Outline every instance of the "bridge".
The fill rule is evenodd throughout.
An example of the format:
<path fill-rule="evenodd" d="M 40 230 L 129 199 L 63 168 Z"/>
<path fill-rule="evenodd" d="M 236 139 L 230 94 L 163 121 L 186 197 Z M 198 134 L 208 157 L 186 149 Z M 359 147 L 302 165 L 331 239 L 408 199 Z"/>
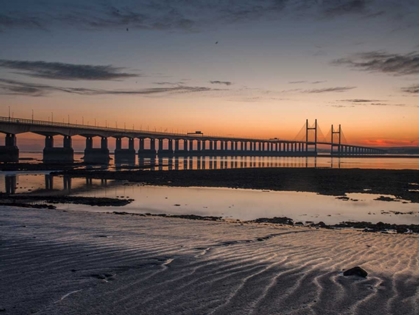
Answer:
<path fill-rule="evenodd" d="M 340 125 L 337 131 L 331 126 L 330 141 L 318 140 L 320 131 L 316 119 L 314 125 L 310 126 L 307 119 L 303 129 L 304 133 L 303 139 L 287 140 L 275 138 L 267 139 L 212 136 L 206 135 L 199 131 L 185 134 L 128 129 L 55 122 L 20 118 L 0 117 L 0 133 L 5 134 L 5 145 L 0 147 L 0 162 L 19 162 L 19 149 L 17 145 L 17 135 L 29 132 L 45 136 L 45 146 L 43 150 L 43 159 L 44 163 L 53 162 L 73 162 L 74 151 L 72 145 L 72 136 L 81 136 L 86 138 L 86 144 L 84 152 L 84 162 L 89 163 L 109 163 L 108 139 L 115 138 L 115 147 L 114 156 L 116 161 L 134 162 L 136 154 L 142 158 L 146 157 L 207 156 L 317 156 L 319 145 L 329 146 L 331 156 L 360 156 L 384 154 L 385 150 L 348 144 L 343 142 L 343 134 Z M 63 135 L 63 147 L 54 146 L 54 136 Z M 93 138 L 100 137 L 100 147 L 95 148 Z M 122 148 L 122 138 L 128 138 L 128 148 Z M 138 139 L 138 151 L 135 150 L 135 139 Z"/>

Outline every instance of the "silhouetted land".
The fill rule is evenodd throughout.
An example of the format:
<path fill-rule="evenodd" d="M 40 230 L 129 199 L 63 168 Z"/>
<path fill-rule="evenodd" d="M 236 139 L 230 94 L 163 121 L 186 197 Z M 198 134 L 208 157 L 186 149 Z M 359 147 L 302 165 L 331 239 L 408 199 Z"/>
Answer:
<path fill-rule="evenodd" d="M 393 195 L 397 198 L 419 203 L 418 185 L 419 181 L 419 174 L 417 170 L 388 170 L 366 169 L 333 169 L 311 168 L 255 168 L 253 169 L 190 170 L 152 171 L 130 171 L 112 172 L 97 170 L 93 171 L 81 170 L 68 170 L 56 174 L 65 174 L 77 177 L 86 177 L 102 179 L 128 180 L 134 182 L 140 182 L 151 185 L 220 187 L 288 191 L 300 191 L 313 192 L 328 195 L 342 195 L 346 193 L 355 193 L 366 192 L 377 194 Z"/>

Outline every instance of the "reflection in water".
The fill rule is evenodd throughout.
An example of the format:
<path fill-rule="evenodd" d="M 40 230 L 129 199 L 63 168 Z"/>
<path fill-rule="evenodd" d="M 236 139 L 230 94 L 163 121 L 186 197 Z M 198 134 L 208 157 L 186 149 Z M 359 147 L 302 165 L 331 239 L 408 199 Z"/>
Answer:
<path fill-rule="evenodd" d="M 8 176 L 0 175 L 0 192 L 11 194 L 18 193 L 52 195 L 75 195 L 96 197 L 129 198 L 135 199 L 132 203 L 124 207 L 124 211 L 138 213 L 156 213 L 208 215 L 247 220 L 263 217 L 287 216 L 297 221 L 323 221 L 328 224 L 337 223 L 341 221 L 352 220 L 406 224 L 418 222 L 418 204 L 402 202 L 388 202 L 373 200 L 380 195 L 360 194 L 348 194 L 349 200 L 345 201 L 338 199 L 333 196 L 323 196 L 315 193 L 295 192 L 283 192 L 237 189 L 182 187 L 157 187 L 112 180 L 87 178 L 71 178 L 64 176 L 58 176 L 30 173 L 32 174 L 20 174 Z M 89 211 L 110 211 L 108 207 L 103 208 L 84 205 L 71 205 L 71 209 Z M 222 161 L 219 165 L 228 166 L 235 165 L 235 161 Z M 218 160 L 213 160 L 208 166 L 213 165 Z"/>
<path fill-rule="evenodd" d="M 91 169 L 111 169 L 128 166 L 129 167 L 147 167 L 152 166 L 156 170 L 166 170 L 173 169 L 177 170 L 194 169 L 244 168 L 271 167 L 296 167 L 311 168 L 315 167 L 322 168 L 351 168 L 374 169 L 413 169 L 418 170 L 419 166 L 418 156 L 409 156 L 401 158 L 383 157 L 338 157 L 324 156 L 320 155 L 316 157 L 243 157 L 239 156 L 235 157 L 229 157 L 225 156 L 221 157 L 200 156 L 190 157 L 160 157 L 152 158 L 144 156 L 140 157 L 136 155 L 135 159 L 127 160 L 117 159 L 114 155 L 107 165 L 89 165 L 84 167 Z M 35 163 L 40 163 L 42 160 L 42 153 L 29 153 L 21 152 L 21 158 L 30 159 Z M 83 153 L 75 153 L 74 158 L 75 162 L 83 162 Z"/>
<path fill-rule="evenodd" d="M 313 157 L 284 157 L 280 158 L 276 157 L 204 157 L 197 156 L 193 157 L 175 157 L 171 158 L 166 157 L 150 158 L 139 158 L 139 167 L 148 167 L 152 170 L 200 170 L 223 169 L 246 168 L 286 167 L 312 168 L 317 167 L 317 158 Z M 332 158 L 330 167 L 340 167 L 340 164 L 334 163 Z"/>
<path fill-rule="evenodd" d="M 10 176 L 5 176 L 5 193 L 8 194 L 14 194 L 16 190 L 16 175 L 12 175 Z"/>
<path fill-rule="evenodd" d="M 24 174 L 0 176 L 0 193 L 13 194 L 20 193 L 31 194 L 35 194 L 49 192 L 49 193 L 72 194 L 91 189 L 104 188 L 109 186 L 107 179 L 93 179 L 89 177 L 83 178 L 73 178 L 68 175 L 60 176 L 61 175 L 41 174 L 36 174 L 33 173 L 29 174 Z M 114 185 L 120 183 L 114 182 Z"/>

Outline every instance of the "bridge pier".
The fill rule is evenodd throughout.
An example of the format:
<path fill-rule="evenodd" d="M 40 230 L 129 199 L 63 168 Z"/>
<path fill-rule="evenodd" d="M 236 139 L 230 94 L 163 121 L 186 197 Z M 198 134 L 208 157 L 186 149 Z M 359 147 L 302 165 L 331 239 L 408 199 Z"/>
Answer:
<path fill-rule="evenodd" d="M 158 139 L 158 150 L 157 155 L 160 157 L 171 157 L 174 155 L 173 148 L 172 139 L 165 139 L 167 140 L 168 140 L 168 144 L 167 149 L 164 149 L 164 140 L 166 140 L 162 138 L 163 139 Z"/>
<path fill-rule="evenodd" d="M 63 147 L 54 147 L 54 140 L 53 135 L 46 135 L 45 142 L 45 146 L 43 150 L 43 163 L 73 163 L 74 159 L 73 160 L 74 151 L 72 147 L 72 141 L 70 136 L 64 136 L 63 143 Z"/>
<path fill-rule="evenodd" d="M 135 155 L 134 142 L 134 138 L 129 138 L 128 141 L 128 148 L 122 148 L 122 138 L 120 137 L 116 137 L 116 147 L 114 152 L 115 162 L 117 164 L 124 163 L 135 164 Z"/>
<path fill-rule="evenodd" d="M 156 151 L 155 144 L 155 138 L 139 138 L 139 147 L 138 154 L 139 158 L 155 158 L 157 153 Z M 146 139 L 150 139 L 150 145 L 148 149 L 145 148 L 145 141 Z"/>
<path fill-rule="evenodd" d="M 188 145 L 189 147 L 189 140 L 185 139 L 175 139 L 175 148 L 174 155 L 177 156 L 188 156 L 189 154 Z M 183 141 L 183 149 L 180 149 L 180 142 Z"/>
<path fill-rule="evenodd" d="M 83 158 L 85 163 L 98 164 L 108 164 L 110 159 L 109 155 L 109 151 L 107 143 L 107 138 L 105 137 L 101 137 L 101 148 L 93 148 L 93 141 L 92 136 L 87 136 L 86 139 L 86 147 L 84 151 L 84 156 Z"/>
<path fill-rule="evenodd" d="M 16 136 L 15 134 L 7 133 L 5 139 L 5 144 L 4 146 L 0 146 L 0 162 L 18 162 L 19 160 L 19 150 L 16 144 Z"/>

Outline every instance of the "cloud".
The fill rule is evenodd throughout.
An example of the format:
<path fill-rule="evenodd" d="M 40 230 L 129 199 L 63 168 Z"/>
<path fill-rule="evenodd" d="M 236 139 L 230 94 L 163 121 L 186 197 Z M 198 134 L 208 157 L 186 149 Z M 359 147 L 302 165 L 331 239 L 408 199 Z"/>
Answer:
<path fill-rule="evenodd" d="M 221 84 L 229 86 L 232 85 L 232 82 L 228 81 L 208 81 L 212 84 Z"/>
<path fill-rule="evenodd" d="M 325 6 L 324 14 L 327 16 L 333 16 L 349 14 L 357 14 L 364 13 L 368 11 L 367 5 L 368 1 L 364 0 L 358 0 L 340 1 L 335 0 L 331 1 L 320 2 Z"/>
<path fill-rule="evenodd" d="M 60 87 L 41 84 L 36 84 L 12 80 L 0 79 L 0 94 L 9 95 L 43 96 L 55 92 L 61 92 L 80 95 L 155 95 L 178 94 L 193 93 L 202 92 L 221 91 L 224 89 L 214 89 L 206 87 L 184 86 L 156 88 L 151 88 L 128 90 L 107 90 L 99 89 L 77 88 Z"/>
<path fill-rule="evenodd" d="M 329 105 L 332 107 L 341 108 L 354 107 L 354 105 L 343 105 L 335 104 L 333 105 Z"/>
<path fill-rule="evenodd" d="M 376 100 L 372 99 L 346 99 L 342 100 L 337 100 L 337 102 L 342 102 L 349 103 L 351 104 L 335 104 L 330 106 L 335 107 L 346 107 L 365 106 L 391 106 L 404 107 L 408 105 L 404 104 L 399 104 L 387 103 L 387 101 Z"/>
<path fill-rule="evenodd" d="M 380 72 L 393 75 L 410 75 L 419 73 L 419 57 L 418 52 L 412 52 L 404 55 L 400 54 L 393 54 L 377 51 L 372 51 L 374 52 L 359 53 L 347 58 L 343 58 L 332 61 L 332 65 L 344 65 L 359 70 L 373 72 Z"/>
<path fill-rule="evenodd" d="M 345 102 L 359 103 L 363 103 L 376 102 L 380 100 L 363 99 L 347 99 L 343 100 L 339 100 Z"/>
<path fill-rule="evenodd" d="M 332 87 L 330 88 L 314 89 L 308 90 L 304 90 L 301 92 L 306 93 L 321 93 L 338 92 L 344 92 L 356 88 L 354 87 Z"/>
<path fill-rule="evenodd" d="M 8 69 L 18 70 L 18 73 L 33 77 L 46 79 L 69 80 L 112 80 L 123 79 L 133 77 L 137 77 L 138 75 L 130 73 L 121 72 L 122 68 L 118 68 L 110 65 L 104 66 L 85 65 L 54 62 L 34 61 L 0 60 L 0 67 Z"/>
<path fill-rule="evenodd" d="M 180 0 L 162 1 L 148 0 L 112 2 L 99 0 L 84 1 L 64 0 L 43 0 L 42 6 L 34 1 L 29 1 L 25 7 L 18 1 L 7 1 L 2 6 L 2 11 L 0 15 L 0 31 L 16 28 L 35 29 L 51 29 L 55 26 L 65 25 L 72 28 L 96 30 L 105 29 L 119 29 L 123 31 L 127 29 L 196 31 L 205 28 L 214 28 L 214 24 L 221 25 L 237 23 L 246 23 L 261 20 L 273 20 L 286 17 L 333 18 L 346 15 L 361 16 L 371 19 L 377 16 L 386 14 L 395 17 L 403 16 L 407 17 L 413 6 L 402 4 L 396 1 L 370 0 L 325 0 L 321 1 L 305 0 L 292 1 L 284 0 L 248 0 L 214 1 L 202 0 L 190 1 Z M 410 20 L 416 21 L 416 16 L 412 14 Z M 412 27 L 418 27 L 418 14 L 417 24 Z"/>
<path fill-rule="evenodd" d="M 418 85 L 414 85 L 407 87 L 405 87 L 401 88 L 402 91 L 406 93 L 417 94 L 419 93 L 419 85 L 417 84 Z"/>
<path fill-rule="evenodd" d="M 303 81 L 290 81 L 287 83 L 292 84 L 299 84 L 303 83 L 318 84 L 326 82 L 325 80 L 321 81 L 307 81 L 301 80 Z"/>

